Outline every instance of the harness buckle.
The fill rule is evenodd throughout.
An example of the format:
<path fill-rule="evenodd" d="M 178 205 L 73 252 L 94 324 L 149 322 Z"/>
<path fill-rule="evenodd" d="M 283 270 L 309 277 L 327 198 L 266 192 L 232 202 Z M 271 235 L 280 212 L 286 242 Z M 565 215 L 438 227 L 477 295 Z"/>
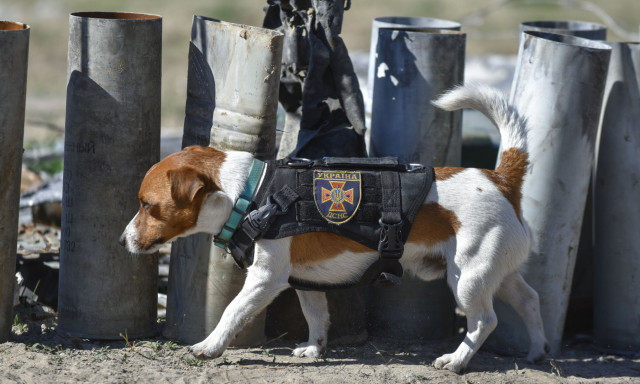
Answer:
<path fill-rule="evenodd" d="M 313 161 L 309 159 L 305 158 L 290 157 L 287 162 L 287 166 L 293 167 L 296 168 L 309 167 L 313 165 Z"/>
<path fill-rule="evenodd" d="M 423 164 L 417 163 L 409 163 L 408 166 L 407 172 L 412 173 L 410 172 L 415 172 L 423 170 L 426 168 Z"/>
<path fill-rule="evenodd" d="M 271 224 L 275 218 L 278 212 L 278 205 L 274 203 L 269 204 L 265 205 L 258 209 L 250 212 L 247 217 L 247 221 L 253 229 L 256 229 L 258 234 L 262 234 Z M 253 241 L 257 240 L 257 236 L 251 236 Z M 241 227 L 245 227 L 244 225 Z"/>
<path fill-rule="evenodd" d="M 384 223 L 382 218 L 378 221 L 381 227 L 380 238 L 378 246 L 378 251 L 381 258 L 390 259 L 400 259 L 404 250 L 404 245 L 402 241 L 402 222 L 394 223 Z"/>

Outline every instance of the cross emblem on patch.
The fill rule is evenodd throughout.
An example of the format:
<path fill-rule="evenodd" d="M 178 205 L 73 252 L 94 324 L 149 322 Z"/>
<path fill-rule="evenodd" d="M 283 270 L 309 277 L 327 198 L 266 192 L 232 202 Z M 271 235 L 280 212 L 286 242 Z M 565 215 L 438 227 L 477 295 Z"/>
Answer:
<path fill-rule="evenodd" d="M 328 211 L 339 212 L 347 212 L 343 203 L 347 202 L 352 205 L 354 204 L 354 188 L 345 191 L 344 188 L 346 182 L 330 181 L 332 189 L 330 190 L 326 188 L 322 187 L 322 203 L 325 203 L 331 200 L 332 204 Z"/>
<path fill-rule="evenodd" d="M 330 170 L 326 171 L 314 170 L 314 196 L 317 208 L 324 219 L 331 223 L 340 224 L 347 222 L 354 216 L 358 209 L 360 203 L 361 191 L 361 176 L 360 172 L 346 171 L 336 171 Z"/>

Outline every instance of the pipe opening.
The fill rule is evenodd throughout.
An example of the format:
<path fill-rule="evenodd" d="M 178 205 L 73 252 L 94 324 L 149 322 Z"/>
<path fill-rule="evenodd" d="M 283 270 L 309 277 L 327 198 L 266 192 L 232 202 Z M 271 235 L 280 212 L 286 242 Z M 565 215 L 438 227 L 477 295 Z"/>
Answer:
<path fill-rule="evenodd" d="M 586 48 L 601 50 L 611 50 L 610 46 L 604 43 L 579 37 L 568 35 L 553 33 L 542 31 L 525 31 L 524 34 L 558 43 L 575 46 Z"/>
<path fill-rule="evenodd" d="M 0 31 L 18 30 L 22 30 L 29 29 L 29 26 L 26 24 L 16 22 L 8 21 L 0 21 Z"/>
<path fill-rule="evenodd" d="M 204 16 L 194 15 L 194 20 L 201 20 L 207 22 L 214 23 L 211 25 L 219 25 L 224 28 L 227 29 L 235 28 L 239 31 L 245 30 L 250 33 L 254 32 L 263 35 L 271 36 L 275 37 L 284 36 L 281 32 L 274 30 L 253 26 L 247 25 L 228 22 Z"/>
<path fill-rule="evenodd" d="M 375 18 L 374 21 L 378 23 L 385 23 L 410 27 L 422 27 L 432 29 L 458 29 L 462 26 L 459 23 L 452 21 L 442 19 L 418 17 L 383 17 Z"/>
<path fill-rule="evenodd" d="M 552 29 L 560 31 L 584 31 L 605 30 L 606 26 L 597 23 L 580 21 L 528 21 L 521 24 L 527 28 L 540 29 Z"/>
<path fill-rule="evenodd" d="M 463 36 L 467 34 L 458 30 L 443 29 L 423 27 L 397 26 L 383 26 L 379 28 L 379 33 L 383 31 L 415 33 L 429 33 L 433 34 L 454 35 L 459 35 Z"/>
<path fill-rule="evenodd" d="M 158 15 L 138 13 L 116 12 L 76 12 L 71 14 L 72 16 L 88 18 L 103 19 L 109 19 L 132 20 L 140 20 L 159 19 L 162 17 Z"/>

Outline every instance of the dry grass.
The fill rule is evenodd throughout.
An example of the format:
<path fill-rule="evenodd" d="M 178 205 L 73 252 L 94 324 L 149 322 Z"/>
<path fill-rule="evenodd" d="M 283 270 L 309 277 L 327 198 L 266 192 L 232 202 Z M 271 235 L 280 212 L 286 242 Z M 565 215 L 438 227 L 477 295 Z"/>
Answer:
<path fill-rule="evenodd" d="M 153 13 L 163 15 L 163 62 L 162 121 L 163 129 L 181 130 L 186 90 L 187 57 L 192 15 L 197 14 L 243 24 L 261 25 L 263 14 L 262 9 L 266 2 L 245 0 L 99 0 L 95 1 L 71 0 L 44 1 L 4 0 L 0 4 L 0 18 L 28 23 L 31 27 L 27 112 L 27 121 L 42 121 L 64 126 L 68 16 L 69 12 L 102 10 Z M 467 50 L 469 54 L 497 53 L 502 54 L 515 54 L 517 50 L 517 32 L 519 23 L 526 20 L 561 19 L 600 21 L 596 16 L 582 10 L 554 5 L 549 5 L 549 1 L 513 0 L 490 14 L 477 24 L 465 23 L 462 28 L 468 33 Z M 497 0 L 352 0 L 352 9 L 346 12 L 342 35 L 350 50 L 368 50 L 371 19 L 383 16 L 419 16 L 461 20 L 470 14 L 491 4 Z M 637 32 L 640 12 L 640 2 L 636 0 L 592 0 L 613 17 L 620 26 L 631 32 Z M 29 124 L 27 139 L 43 137 Z M 619 36 L 610 34 L 610 40 L 620 40 Z"/>

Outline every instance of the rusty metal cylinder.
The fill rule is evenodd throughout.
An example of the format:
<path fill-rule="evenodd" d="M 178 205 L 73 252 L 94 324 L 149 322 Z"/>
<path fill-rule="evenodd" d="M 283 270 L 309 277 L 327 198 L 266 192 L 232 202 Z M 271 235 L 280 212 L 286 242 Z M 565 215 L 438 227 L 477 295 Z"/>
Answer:
<path fill-rule="evenodd" d="M 511 102 L 529 122 L 528 145 L 530 166 L 523 185 L 522 213 L 532 232 L 532 250 L 524 274 L 525 280 L 538 292 L 545 331 L 552 353 L 557 354 L 560 350 L 585 206 L 592 168 L 597 129 L 611 50 L 606 44 L 572 36 L 535 31 L 526 31 L 521 38 L 515 76 L 511 92 Z M 520 319 L 511 308 L 496 306 L 499 325 L 490 338 L 490 344 L 499 339 L 503 350 L 528 348 L 528 337 Z"/>
<path fill-rule="evenodd" d="M 372 156 L 396 156 L 405 161 L 435 166 L 460 166 L 461 156 L 462 111 L 449 112 L 437 109 L 429 102 L 450 88 L 463 83 L 466 37 L 464 33 L 446 30 L 387 28 L 379 28 L 376 52 L 370 152 Z M 433 339 L 450 337 L 454 331 L 454 299 L 444 279 L 427 282 L 406 275 L 401 286 L 391 287 L 371 287 L 369 294 L 369 334 L 408 339 Z"/>
<path fill-rule="evenodd" d="M 640 159 L 640 43 L 607 42 L 612 48 L 612 53 L 603 105 L 593 178 L 594 243 L 594 331 L 595 343 L 602 348 L 626 352 L 640 352 L 640 236 Z"/>
<path fill-rule="evenodd" d="M 60 331 L 80 337 L 94 339 L 119 339 L 121 334 L 131 338 L 150 336 L 156 332 L 158 265 L 157 255 L 131 255 L 117 243 L 121 232 L 139 206 L 137 195 L 140 184 L 147 170 L 160 159 L 160 125 L 162 20 L 160 16 L 134 13 L 85 12 L 71 14 L 69 18 L 68 72 L 63 185 L 63 209 L 58 314 Z"/>
<path fill-rule="evenodd" d="M 209 145 L 220 150 L 239 150 L 249 152 L 261 159 L 272 158 L 275 153 L 275 135 L 283 35 L 272 30 L 229 23 L 196 15 L 193 20 L 190 48 L 186 114 L 183 139 L 183 146 L 195 144 Z M 212 235 L 196 234 L 173 242 L 172 249 L 168 293 L 167 322 L 164 333 L 166 337 L 188 343 L 201 342 L 217 325 L 225 309 L 242 288 L 247 272 L 237 268 L 231 256 L 221 249 L 212 245 Z M 264 311 L 247 324 L 234 340 L 232 345 L 254 345 L 264 340 L 265 316 Z"/>
<path fill-rule="evenodd" d="M 0 168 L 4 174 L 0 181 L 0 343 L 8 340 L 11 330 L 13 307 L 13 296 L 15 285 L 16 251 L 17 243 L 22 155 L 23 143 L 28 60 L 30 29 L 28 25 L 16 22 L 6 21 L 0 21 L 0 142 L 3 148 L 0 152 Z"/>

